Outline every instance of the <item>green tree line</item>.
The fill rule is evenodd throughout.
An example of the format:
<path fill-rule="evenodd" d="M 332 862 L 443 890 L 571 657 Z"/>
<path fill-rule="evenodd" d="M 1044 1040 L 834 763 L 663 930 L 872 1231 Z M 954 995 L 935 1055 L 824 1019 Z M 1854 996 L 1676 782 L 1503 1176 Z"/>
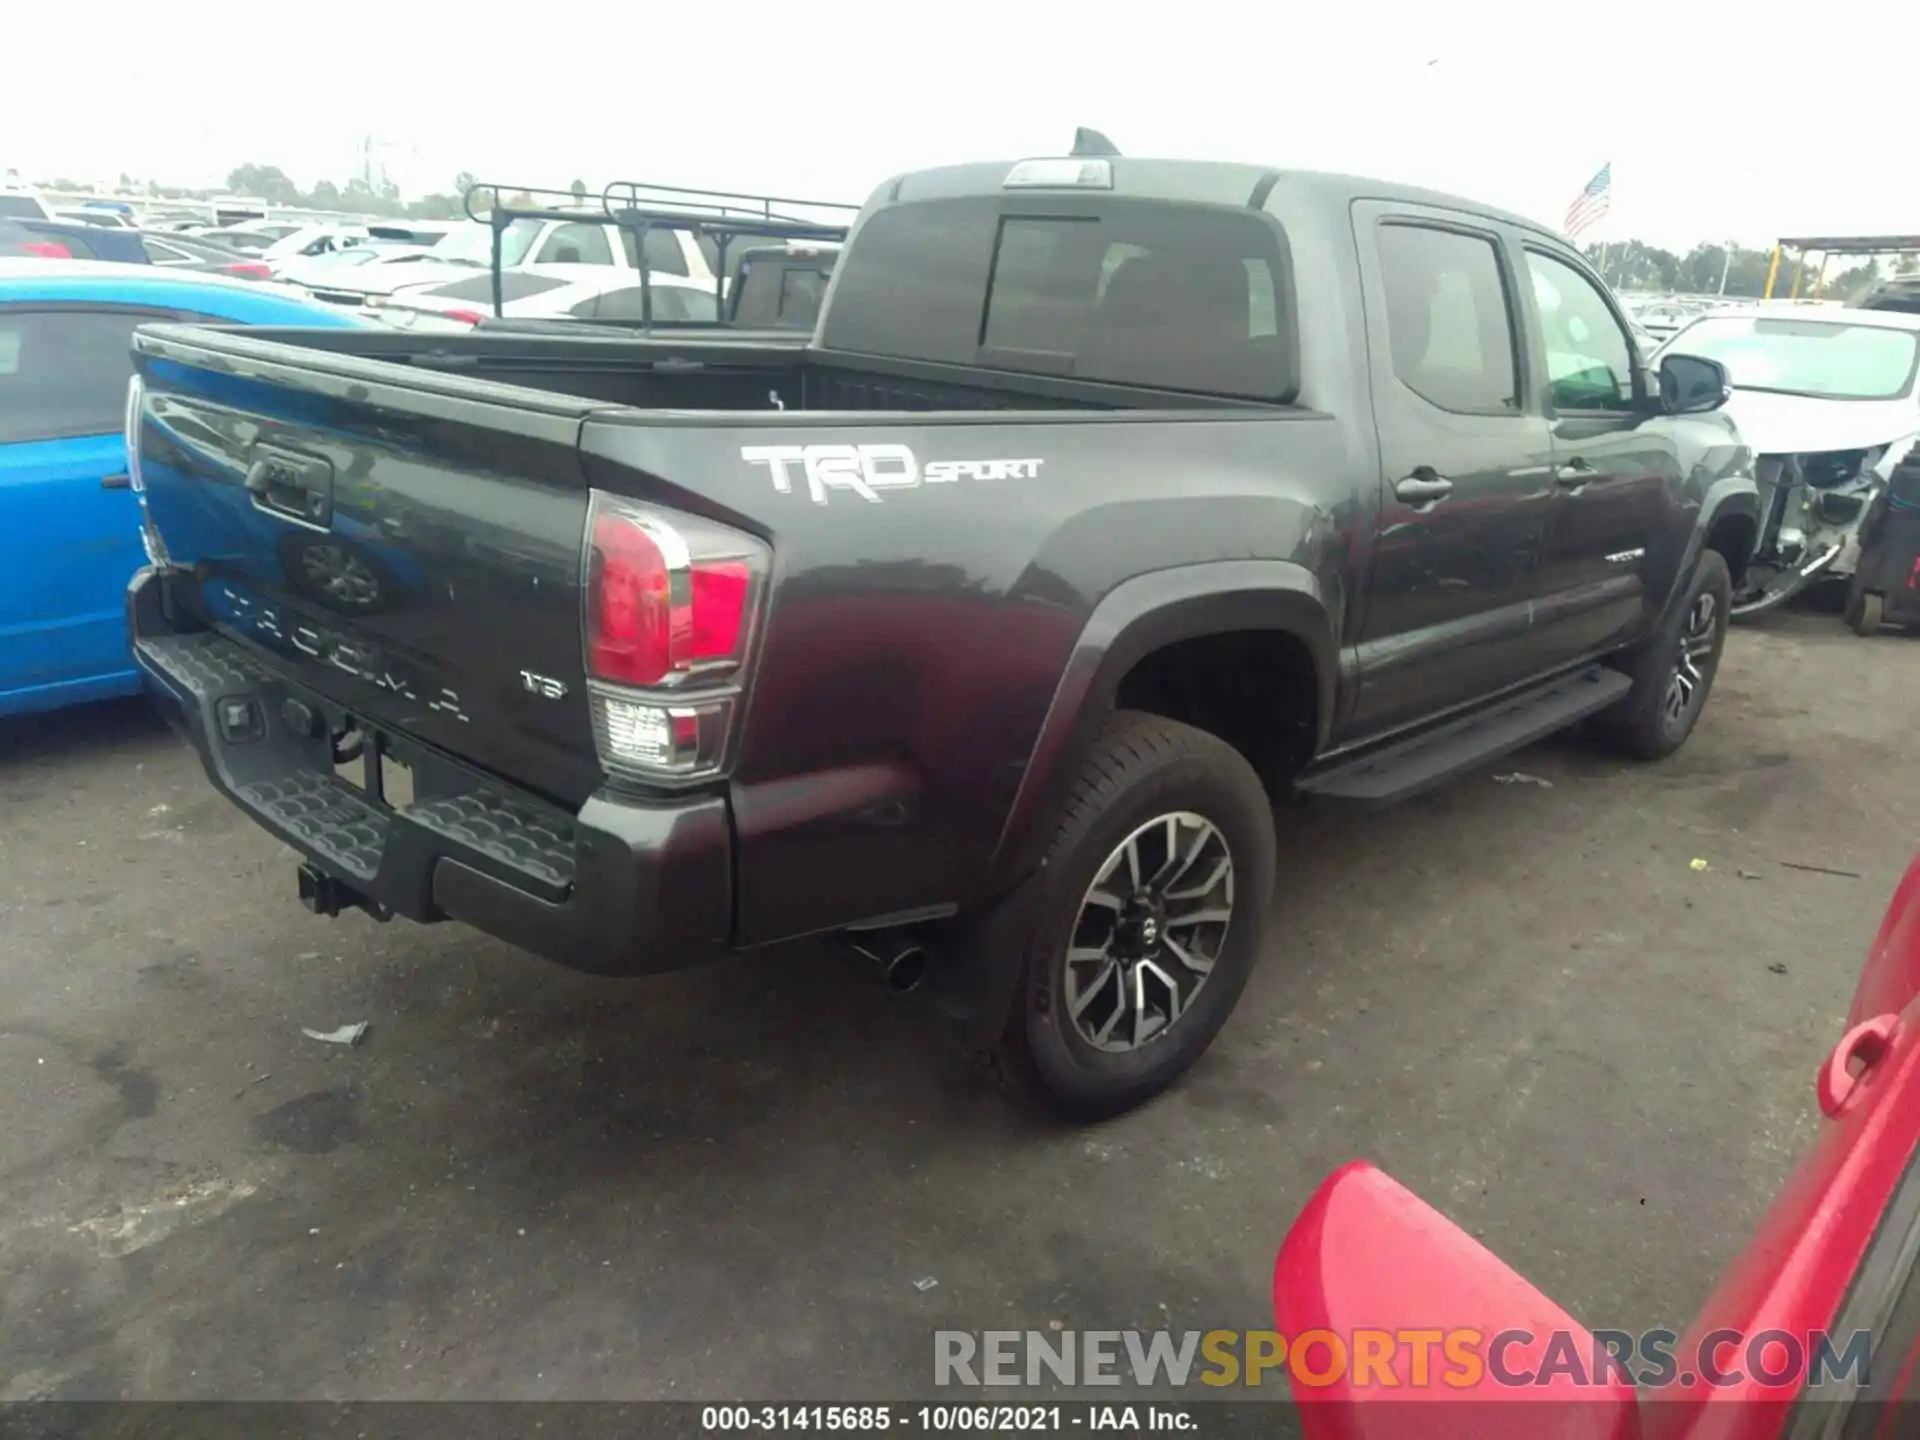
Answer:
<path fill-rule="evenodd" d="M 1616 289 L 1682 293 L 1722 294 L 1754 299 L 1764 295 L 1773 251 L 1703 242 L 1682 254 L 1636 240 L 1587 247 L 1587 255 Z M 1820 275 L 1820 255 L 1814 253 L 1802 269 L 1797 252 L 1783 252 L 1774 287 L 1775 298 L 1791 295 L 1798 267 L 1801 295 L 1840 299 L 1855 298 L 1881 279 L 1881 273 L 1871 257 L 1834 256 Z M 1902 255 L 1893 262 L 1892 271 L 1900 276 L 1920 272 L 1920 256 Z"/>
<path fill-rule="evenodd" d="M 273 204 L 415 219 L 456 219 L 464 214 L 462 197 L 475 178 L 465 171 L 455 177 L 451 193 L 434 193 L 407 200 L 402 198 L 398 187 L 386 178 L 371 182 L 357 175 L 340 184 L 323 179 L 304 191 L 277 166 L 248 163 L 237 167 L 228 174 L 228 186 L 231 193 L 261 199 Z"/>

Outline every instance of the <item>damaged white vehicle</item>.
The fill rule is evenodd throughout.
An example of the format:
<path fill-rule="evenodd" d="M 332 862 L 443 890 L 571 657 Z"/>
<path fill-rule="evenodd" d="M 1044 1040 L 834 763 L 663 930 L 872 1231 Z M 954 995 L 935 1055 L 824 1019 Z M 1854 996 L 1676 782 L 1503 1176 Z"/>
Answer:
<path fill-rule="evenodd" d="M 1860 554 L 1857 532 L 1870 502 L 1920 436 L 1920 396 L 1916 396 L 1916 372 L 1920 370 L 1920 314 L 1836 309 L 1813 314 L 1750 312 L 1702 316 L 1680 330 L 1655 355 L 1678 352 L 1716 360 L 1727 369 L 1734 393 L 1724 409 L 1758 459 L 1760 522 L 1750 563 L 1732 600 L 1733 619 L 1775 608 L 1817 580 L 1851 576 Z"/>

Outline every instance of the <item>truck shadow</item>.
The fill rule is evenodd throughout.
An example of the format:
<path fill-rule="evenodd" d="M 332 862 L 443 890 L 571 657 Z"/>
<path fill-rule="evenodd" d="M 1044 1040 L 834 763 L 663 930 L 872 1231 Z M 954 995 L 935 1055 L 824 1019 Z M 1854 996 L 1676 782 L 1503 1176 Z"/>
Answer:
<path fill-rule="evenodd" d="M 61 710 L 0 718 L 0 774 L 12 768 L 87 758 L 101 751 L 138 746 L 168 737 L 166 725 L 144 696 L 72 706 Z"/>

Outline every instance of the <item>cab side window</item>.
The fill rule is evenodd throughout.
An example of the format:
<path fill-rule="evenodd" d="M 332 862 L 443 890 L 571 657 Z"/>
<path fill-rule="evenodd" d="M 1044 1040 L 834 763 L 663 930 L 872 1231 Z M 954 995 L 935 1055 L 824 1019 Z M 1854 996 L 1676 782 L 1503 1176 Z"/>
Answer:
<path fill-rule="evenodd" d="M 1544 338 L 1551 400 L 1556 411 L 1628 411 L 1634 407 L 1633 352 L 1630 338 L 1594 282 L 1568 263 L 1537 251 L 1527 250 L 1527 259 Z"/>
<path fill-rule="evenodd" d="M 1516 414 L 1519 410 L 1513 314 L 1495 242 L 1489 237 L 1424 225 L 1396 222 L 1382 225 L 1377 233 L 1387 315 L 1387 328 L 1394 373 L 1403 385 L 1440 409 L 1467 414 Z"/>

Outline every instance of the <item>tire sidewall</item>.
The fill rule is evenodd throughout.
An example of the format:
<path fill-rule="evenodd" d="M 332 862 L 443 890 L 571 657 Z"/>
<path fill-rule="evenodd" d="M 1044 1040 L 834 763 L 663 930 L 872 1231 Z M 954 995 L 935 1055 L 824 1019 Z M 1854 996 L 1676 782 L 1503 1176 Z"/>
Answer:
<path fill-rule="evenodd" d="M 1637 752 L 1655 759 L 1677 751 L 1691 735 L 1705 711 L 1724 651 L 1731 615 L 1732 582 L 1724 557 L 1710 549 L 1702 551 L 1687 581 L 1683 596 L 1665 621 L 1657 640 L 1644 651 L 1635 670 L 1635 693 L 1632 697 L 1627 738 Z M 1710 590 L 1719 602 L 1713 648 L 1703 669 L 1696 700 L 1678 723 L 1669 719 L 1664 712 L 1664 699 L 1678 656 L 1687 621 L 1698 598 Z"/>
<path fill-rule="evenodd" d="M 1240 756 L 1222 746 L 1219 755 L 1181 755 L 1135 778 L 1113 802 L 1092 813 L 1075 834 L 1067 835 L 1048 869 L 1045 892 L 1028 946 L 1021 1015 L 1029 1056 L 1049 1092 L 1070 1109 L 1093 1113 L 1124 1109 L 1169 1084 L 1201 1056 L 1232 1012 L 1257 960 L 1261 930 L 1271 898 L 1275 860 L 1271 810 L 1257 776 Z M 1171 1026 L 1132 1052 L 1101 1052 L 1080 1036 L 1064 1005 L 1065 958 L 1083 899 L 1099 868 L 1128 835 L 1152 819 L 1174 811 L 1191 811 L 1215 825 L 1227 847 L 1234 866 L 1234 913 L 1218 960 L 1186 1012 Z"/>

